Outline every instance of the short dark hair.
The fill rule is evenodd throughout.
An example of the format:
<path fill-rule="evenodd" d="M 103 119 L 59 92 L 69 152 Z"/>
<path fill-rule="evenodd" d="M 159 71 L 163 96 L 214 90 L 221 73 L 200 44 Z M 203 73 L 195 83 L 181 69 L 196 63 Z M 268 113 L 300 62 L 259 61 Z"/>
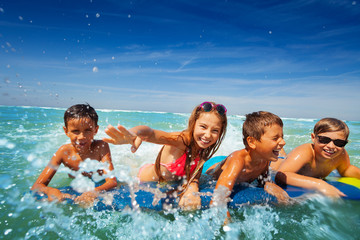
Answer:
<path fill-rule="evenodd" d="M 272 113 L 264 111 L 257 111 L 259 112 L 255 112 L 248 114 L 244 115 L 246 116 L 245 123 L 244 121 L 242 132 L 243 130 L 243 142 L 246 148 L 247 146 L 248 148 L 247 138 L 248 136 L 253 137 L 257 140 L 260 141 L 261 137 L 265 132 L 265 127 L 271 126 L 274 124 L 276 124 L 283 128 L 283 123 L 280 117 Z"/>
<path fill-rule="evenodd" d="M 91 119 L 95 124 L 95 126 L 97 126 L 98 118 L 98 116 L 94 108 L 92 107 L 88 104 L 77 104 L 70 107 L 65 111 L 64 115 L 64 119 L 65 127 L 67 127 L 67 124 L 70 119 L 74 119 L 87 118 Z"/>

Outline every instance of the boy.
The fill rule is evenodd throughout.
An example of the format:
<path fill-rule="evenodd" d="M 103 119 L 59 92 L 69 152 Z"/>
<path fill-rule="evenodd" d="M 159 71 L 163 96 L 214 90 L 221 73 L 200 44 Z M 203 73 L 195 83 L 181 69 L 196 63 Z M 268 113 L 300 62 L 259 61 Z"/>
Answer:
<path fill-rule="evenodd" d="M 330 174 L 333 170 L 337 169 L 340 175 L 344 177 L 351 177 L 360 178 L 360 169 L 355 166 L 351 165 L 348 153 L 344 148 L 348 142 L 349 130 L 348 126 L 342 121 L 334 118 L 323 118 L 315 124 L 313 132 L 311 136 L 312 143 L 308 143 L 301 145 L 293 150 L 279 167 L 276 177 L 276 182 L 280 184 L 286 184 L 306 188 L 313 189 L 322 193 L 328 196 L 337 197 L 344 196 L 344 194 L 336 188 L 327 183 L 323 179 Z"/>
<path fill-rule="evenodd" d="M 285 144 L 283 137 L 283 122 L 279 117 L 269 112 L 260 111 L 245 115 L 246 119 L 243 125 L 243 141 L 246 148 L 234 152 L 216 166 L 212 166 L 206 173 L 218 179 L 212 201 L 212 205 L 223 204 L 226 198 L 230 195 L 234 185 L 243 182 L 251 182 L 258 178 L 260 184 L 264 186 L 265 191 L 275 196 L 279 202 L 283 202 L 287 201 L 289 197 L 283 189 L 268 180 L 269 163 L 278 159 L 280 152 Z"/>
<path fill-rule="evenodd" d="M 61 146 L 53 156 L 49 163 L 40 175 L 30 190 L 45 193 L 50 201 L 55 200 L 61 201 L 66 198 L 72 198 L 71 194 L 65 194 L 61 192 L 58 189 L 50 187 L 48 185 L 61 164 L 72 170 L 77 171 L 79 170 L 79 164 L 86 159 L 96 160 L 104 163 L 108 163 L 109 167 L 109 171 L 113 171 L 113 165 L 111 159 L 109 145 L 101 140 L 95 140 L 93 139 L 97 132 L 99 127 L 97 124 L 98 116 L 94 108 L 87 104 L 78 104 L 67 109 L 64 115 L 64 121 L 65 125 L 63 128 L 66 134 L 70 139 L 72 143 Z M 112 178 L 106 178 L 105 183 L 97 187 L 92 191 L 88 191 L 75 198 L 75 203 L 88 204 L 92 203 L 97 196 L 99 192 L 114 188 L 117 184 L 116 177 Z M 83 172 L 83 176 L 91 177 L 92 172 Z M 97 172 L 101 175 L 104 171 L 99 169 Z"/>

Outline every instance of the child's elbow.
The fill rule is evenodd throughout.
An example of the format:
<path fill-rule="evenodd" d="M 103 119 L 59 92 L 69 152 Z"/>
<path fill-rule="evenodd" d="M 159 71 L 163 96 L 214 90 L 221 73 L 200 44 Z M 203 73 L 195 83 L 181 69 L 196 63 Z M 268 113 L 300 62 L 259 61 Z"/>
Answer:
<path fill-rule="evenodd" d="M 35 183 L 34 183 L 30 190 L 33 191 L 41 192 L 44 187 L 47 187 L 43 185 L 45 184 Z"/>
<path fill-rule="evenodd" d="M 283 174 L 285 173 L 279 171 L 279 173 L 278 171 L 275 177 L 275 183 L 280 186 L 285 186 L 287 183 L 287 178 L 286 174 Z"/>
<path fill-rule="evenodd" d="M 117 185 L 117 180 L 115 176 L 114 178 L 110 178 L 109 182 L 110 188 L 109 189 L 115 188 Z"/>

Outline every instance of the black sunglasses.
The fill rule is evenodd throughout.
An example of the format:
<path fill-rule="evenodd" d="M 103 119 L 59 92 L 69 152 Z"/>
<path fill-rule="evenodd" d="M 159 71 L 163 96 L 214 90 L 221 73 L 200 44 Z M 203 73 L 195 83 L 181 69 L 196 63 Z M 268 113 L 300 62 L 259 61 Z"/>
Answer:
<path fill-rule="evenodd" d="M 317 135 L 319 142 L 319 143 L 323 144 L 327 144 L 331 142 L 331 141 L 333 142 L 335 146 L 339 147 L 343 147 L 349 142 L 346 140 L 336 139 L 332 139 L 330 138 L 325 136 L 321 136 Z"/>
<path fill-rule="evenodd" d="M 206 112 L 208 112 L 212 110 L 214 107 L 220 115 L 225 115 L 227 111 L 226 107 L 224 105 L 220 104 L 215 105 L 210 102 L 203 102 L 199 107 L 198 109 L 202 109 Z"/>

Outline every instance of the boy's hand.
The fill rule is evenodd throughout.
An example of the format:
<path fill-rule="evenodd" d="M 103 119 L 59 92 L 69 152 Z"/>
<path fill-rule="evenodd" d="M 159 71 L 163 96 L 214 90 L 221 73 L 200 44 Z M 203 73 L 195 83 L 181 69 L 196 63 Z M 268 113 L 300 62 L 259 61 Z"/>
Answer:
<path fill-rule="evenodd" d="M 287 204 L 290 202 L 290 198 L 286 191 L 284 190 L 280 187 L 274 183 L 270 182 L 266 182 L 264 186 L 264 190 L 268 193 L 276 197 L 278 202 L 279 203 L 283 204 Z"/>
<path fill-rule="evenodd" d="M 138 148 L 141 144 L 142 142 L 141 138 L 137 136 L 133 133 L 129 131 L 124 127 L 122 125 L 118 125 L 117 129 L 111 125 L 110 125 L 105 129 L 105 133 L 111 137 L 112 138 L 103 138 L 103 141 L 113 144 L 117 145 L 126 144 L 132 144 L 131 150 L 134 154 Z"/>
<path fill-rule="evenodd" d="M 179 207 L 184 210 L 196 210 L 201 208 L 201 199 L 199 195 L 196 193 L 198 193 L 197 189 L 199 188 L 197 187 L 192 186 L 198 183 L 192 183 L 185 192 L 180 199 L 179 203 Z"/>
<path fill-rule="evenodd" d="M 90 192 L 85 192 L 81 195 L 77 197 L 74 199 L 75 203 L 76 203 L 82 206 L 83 207 L 91 207 L 93 204 L 95 200 L 98 196 L 98 193 L 94 191 L 88 191 Z"/>
<path fill-rule="evenodd" d="M 329 184 L 324 181 L 323 182 L 319 187 L 318 190 L 323 194 L 330 197 L 334 197 L 337 198 L 346 196 L 345 194 L 335 187 Z"/>
<path fill-rule="evenodd" d="M 53 200 L 59 201 L 63 201 L 65 199 L 73 199 L 73 196 L 69 194 L 65 194 L 60 191 L 59 189 L 53 188 L 48 188 L 47 193 L 49 202 L 50 201 L 55 201 Z"/>

